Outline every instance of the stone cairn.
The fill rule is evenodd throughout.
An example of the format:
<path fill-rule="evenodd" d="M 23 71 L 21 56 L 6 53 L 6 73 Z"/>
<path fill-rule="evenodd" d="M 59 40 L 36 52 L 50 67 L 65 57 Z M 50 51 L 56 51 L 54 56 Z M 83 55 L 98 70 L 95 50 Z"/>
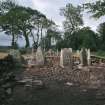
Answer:
<path fill-rule="evenodd" d="M 41 47 L 39 46 L 36 52 L 36 65 L 41 66 L 45 65 L 44 64 L 44 57 Z"/>
<path fill-rule="evenodd" d="M 71 48 L 67 49 L 69 48 L 63 48 L 65 49 L 61 49 L 60 62 L 60 66 L 64 68 L 66 66 L 70 66 L 72 69 L 72 62 L 73 64 L 72 59 L 72 49 Z"/>

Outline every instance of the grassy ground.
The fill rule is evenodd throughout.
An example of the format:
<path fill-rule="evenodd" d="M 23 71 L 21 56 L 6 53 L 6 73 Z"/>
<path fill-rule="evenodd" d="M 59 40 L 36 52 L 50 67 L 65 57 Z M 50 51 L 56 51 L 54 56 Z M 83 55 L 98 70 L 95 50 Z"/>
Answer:
<path fill-rule="evenodd" d="M 98 52 L 93 52 L 92 54 L 100 57 L 104 57 L 105 59 L 105 51 L 96 51 Z"/>

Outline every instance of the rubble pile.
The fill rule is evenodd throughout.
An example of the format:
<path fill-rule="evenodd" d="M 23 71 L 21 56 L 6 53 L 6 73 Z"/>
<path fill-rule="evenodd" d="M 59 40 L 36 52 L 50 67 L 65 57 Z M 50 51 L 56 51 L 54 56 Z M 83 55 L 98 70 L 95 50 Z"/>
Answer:
<path fill-rule="evenodd" d="M 72 82 L 79 83 L 81 85 L 87 86 L 91 88 L 98 88 L 103 86 L 104 88 L 105 86 L 105 68 L 101 67 L 100 68 L 98 67 L 93 66 L 89 67 L 84 67 L 81 69 L 70 70 L 70 68 L 68 67 L 62 68 L 59 66 L 54 66 L 54 65 L 49 67 L 45 66 L 40 68 L 40 67 L 33 68 L 29 69 L 31 70 L 25 71 L 25 75 L 30 76 L 28 77 L 33 76 L 35 78 L 36 78 L 45 82 L 54 81 L 59 81 Z"/>

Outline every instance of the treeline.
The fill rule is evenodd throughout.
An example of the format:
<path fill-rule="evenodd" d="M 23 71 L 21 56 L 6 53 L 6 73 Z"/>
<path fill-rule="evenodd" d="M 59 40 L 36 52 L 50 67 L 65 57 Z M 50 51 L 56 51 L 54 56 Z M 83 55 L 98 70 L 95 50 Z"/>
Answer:
<path fill-rule="evenodd" d="M 61 8 L 61 10 L 60 14 L 65 17 L 65 21 L 63 22 L 64 30 L 64 38 L 60 41 L 58 42 L 57 46 L 59 49 L 63 47 L 65 48 L 66 47 L 70 47 L 74 49 L 75 50 L 80 49 L 84 47 L 86 48 L 90 48 L 92 51 L 103 50 L 104 52 L 105 48 L 105 22 L 100 24 L 97 28 L 97 32 L 95 32 L 89 27 L 84 27 L 83 16 L 84 11 L 87 10 L 89 15 L 89 11 L 90 12 L 92 13 L 92 17 L 95 18 L 99 19 L 100 17 L 105 15 L 105 1 L 101 2 L 102 1 L 98 1 L 95 3 L 90 3 L 84 4 L 81 6 L 74 6 L 71 4 L 70 3 L 65 6 L 67 7 Z M 93 24 L 92 22 L 91 24 Z"/>
<path fill-rule="evenodd" d="M 53 48 L 55 49 L 68 48 L 66 47 L 75 49 L 73 50 L 81 49 L 82 47 L 89 48 L 93 51 L 101 50 L 105 50 L 105 22 L 100 24 L 97 28 L 97 32 L 95 32 L 89 27 L 84 27 L 83 14 L 85 9 L 86 10 L 92 13 L 92 17 L 95 18 L 99 19 L 100 17 L 105 15 L 105 1 L 99 1 L 92 3 L 83 4 L 82 6 L 74 6 L 74 5 L 69 3 L 64 7 L 60 9 L 60 15 L 63 16 L 64 16 L 65 20 L 63 23 L 64 31 L 63 33 L 58 30 L 57 25 L 53 21 L 49 19 L 42 13 L 37 10 L 33 10 L 32 8 L 26 7 L 21 6 L 10 0 L 6 0 L 5 2 L 1 2 L 0 7 L 0 26 L 1 30 L 5 32 L 7 35 L 11 35 L 12 36 L 12 40 L 11 44 L 13 48 L 16 48 L 18 46 L 17 43 L 18 38 L 23 37 L 25 38 L 26 43 L 25 48 L 30 47 L 29 37 L 32 37 L 33 41 L 33 45 L 35 49 L 36 48 L 40 45 L 43 49 L 47 50 Z M 54 43 L 56 44 L 52 44 L 52 41 L 56 42 Z"/>
<path fill-rule="evenodd" d="M 24 37 L 24 38 L 26 42 L 25 48 L 30 47 L 30 44 L 29 37 L 32 37 L 33 41 L 33 45 L 36 49 L 41 43 L 43 46 L 42 39 L 46 39 L 45 36 L 47 36 L 47 33 L 52 32 L 57 33 L 56 26 L 56 25 L 53 21 L 49 19 L 42 13 L 37 10 L 31 9 L 33 8 L 25 7 L 21 6 L 11 0 L 8 0 L 0 2 L 0 25 L 1 31 L 5 32 L 5 34 L 10 35 L 12 36 L 12 40 L 11 44 L 13 48 L 16 48 L 18 46 L 17 43 L 18 38 Z M 49 41 L 50 39 L 47 38 L 49 38 L 51 37 L 51 35 L 46 38 L 48 39 Z"/>

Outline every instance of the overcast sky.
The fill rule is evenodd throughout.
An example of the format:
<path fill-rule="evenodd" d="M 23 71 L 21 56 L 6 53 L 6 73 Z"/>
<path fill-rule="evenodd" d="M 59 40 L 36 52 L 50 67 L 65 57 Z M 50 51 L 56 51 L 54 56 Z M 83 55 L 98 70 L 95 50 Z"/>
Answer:
<path fill-rule="evenodd" d="M 30 7 L 38 10 L 43 13 L 49 18 L 56 22 L 56 24 L 60 26 L 61 30 L 63 28 L 62 23 L 64 21 L 64 17 L 62 16 L 60 16 L 60 8 L 65 7 L 67 3 L 72 3 L 74 5 L 80 5 L 87 2 L 93 2 L 97 0 L 19 0 L 17 1 L 21 3 L 19 4 L 22 4 L 26 6 L 30 6 Z M 104 21 L 105 21 L 105 19 L 104 19 L 105 17 L 99 18 L 101 19 L 95 20 L 92 18 L 91 19 L 89 14 L 84 14 L 83 18 L 84 22 L 84 25 L 87 26 L 91 27 L 93 30 L 96 30 L 97 26 Z"/>
<path fill-rule="evenodd" d="M 58 27 L 61 29 L 63 29 L 62 22 L 63 22 L 65 18 L 62 16 L 60 16 L 60 8 L 65 7 L 67 3 L 72 3 L 74 5 L 80 5 L 87 2 L 95 1 L 97 0 L 14 0 L 16 1 L 22 5 L 31 7 L 31 8 L 39 10 L 41 12 L 47 16 L 48 18 L 53 20 L 53 22 L 54 20 L 56 24 L 60 26 Z M 105 21 L 105 17 L 103 17 L 97 20 L 95 20 L 92 18 L 90 18 L 89 14 L 87 14 L 85 13 L 83 17 L 84 23 L 85 26 L 89 26 L 90 27 L 94 30 L 96 30 L 96 29 L 100 22 L 101 23 Z M 4 45 L 5 44 L 5 40 L 4 42 L 5 39 L 7 43 L 7 40 L 12 40 L 9 38 L 9 39 L 7 38 L 6 40 L 6 37 L 1 37 L 4 35 L 0 35 L 0 45 Z M 8 41 L 8 42 L 7 46 L 8 44 L 9 46 L 11 41 Z M 24 43 L 24 40 L 23 41 Z M 22 44 L 23 46 L 23 43 Z"/>

